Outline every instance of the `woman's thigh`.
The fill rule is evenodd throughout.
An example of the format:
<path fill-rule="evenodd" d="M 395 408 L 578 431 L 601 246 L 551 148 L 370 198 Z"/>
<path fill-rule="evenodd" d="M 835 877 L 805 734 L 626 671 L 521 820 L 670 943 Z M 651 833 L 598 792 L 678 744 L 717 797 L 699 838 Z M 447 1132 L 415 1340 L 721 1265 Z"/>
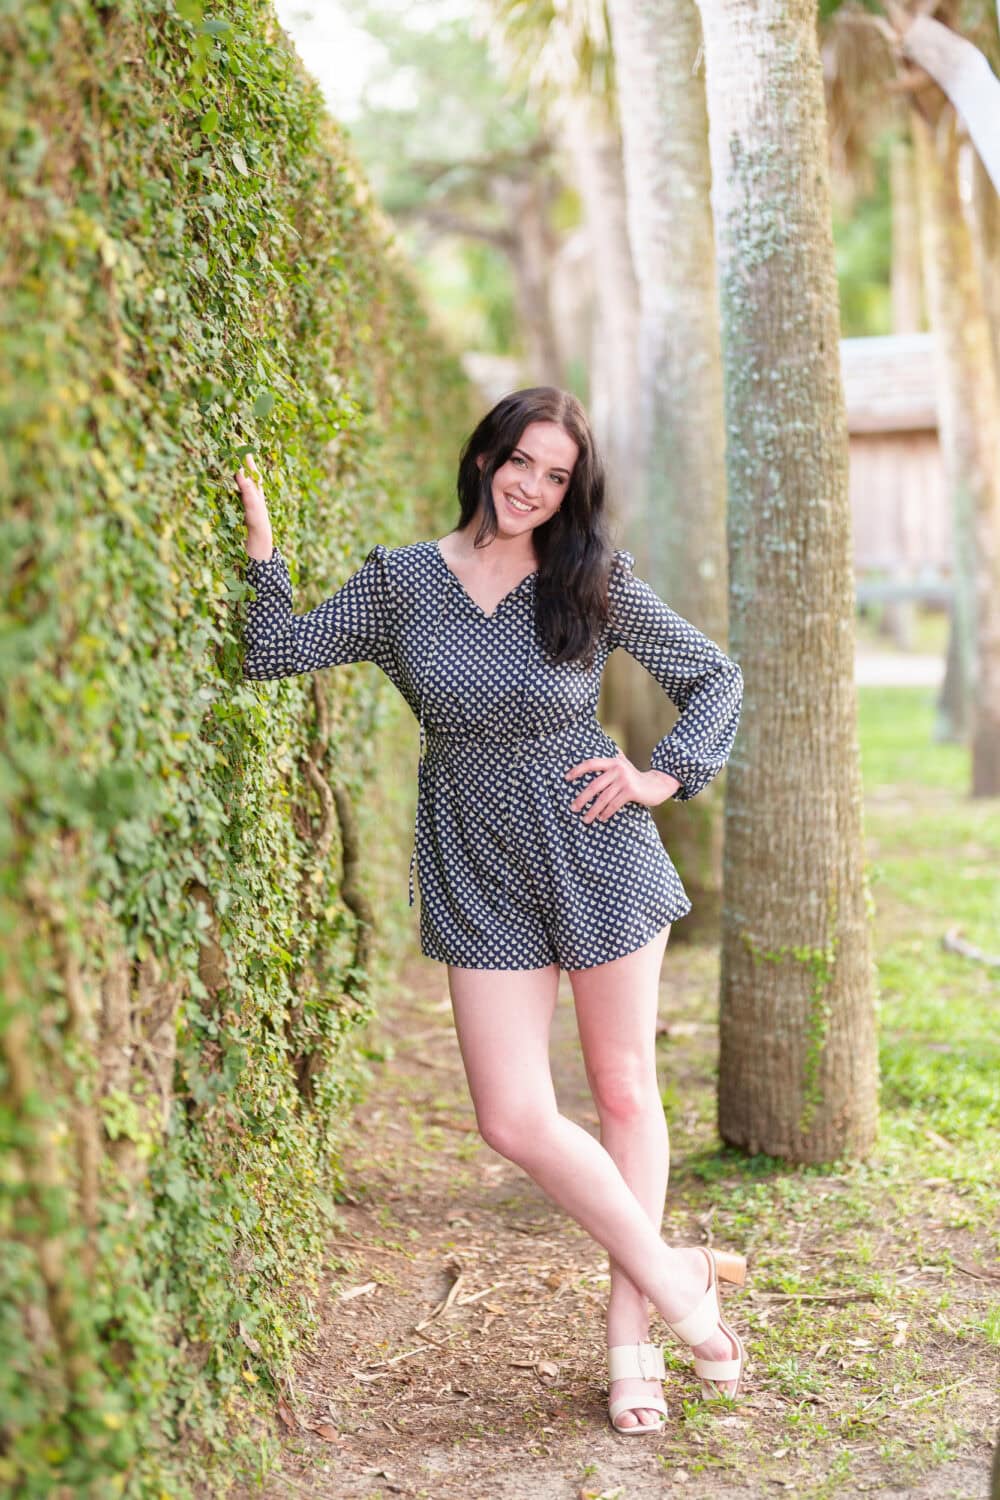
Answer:
<path fill-rule="evenodd" d="M 557 1109 L 549 1062 L 549 1035 L 558 992 L 559 968 L 555 963 L 535 970 L 483 970 L 448 965 L 449 988 L 457 1036 L 478 1124 L 485 1135 L 507 1131 L 510 1125 L 553 1114 Z"/>
<path fill-rule="evenodd" d="M 590 1084 L 599 1105 L 631 1107 L 637 1094 L 656 1083 L 655 1040 L 661 965 L 670 930 L 669 923 L 642 948 L 608 963 L 589 968 L 569 971 L 583 1056 Z"/>

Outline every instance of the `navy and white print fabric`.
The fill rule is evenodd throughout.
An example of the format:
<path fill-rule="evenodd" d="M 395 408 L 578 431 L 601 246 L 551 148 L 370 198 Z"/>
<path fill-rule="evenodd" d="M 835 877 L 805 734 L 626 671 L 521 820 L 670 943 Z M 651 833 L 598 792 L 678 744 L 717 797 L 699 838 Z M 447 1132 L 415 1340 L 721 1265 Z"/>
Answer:
<path fill-rule="evenodd" d="M 586 758 L 621 753 L 595 717 L 602 673 L 609 654 L 619 647 L 634 655 L 681 711 L 674 728 L 655 745 L 650 765 L 679 779 L 678 801 L 695 797 L 723 768 L 732 748 L 742 704 L 742 670 L 718 646 L 670 608 L 634 571 L 635 557 L 623 548 L 615 552 L 609 585 L 609 620 L 590 668 L 578 663 L 549 664 L 534 629 L 535 572 L 528 574 L 487 614 L 469 595 L 433 539 L 390 548 L 378 543 L 338 591 L 307 613 L 295 616 L 288 566 L 277 546 L 267 561 L 248 558 L 247 578 L 257 595 L 247 604 L 245 678 L 266 680 L 364 659 L 376 663 L 404 697 L 420 724 L 417 810 L 410 883 L 412 905 L 414 858 L 419 886 L 421 948 L 426 957 L 469 968 L 530 969 L 556 962 L 566 969 L 590 968 L 635 950 L 692 907 L 646 806 L 629 801 L 610 817 L 588 823 L 569 806 L 596 771 L 568 782 L 564 771 Z"/>

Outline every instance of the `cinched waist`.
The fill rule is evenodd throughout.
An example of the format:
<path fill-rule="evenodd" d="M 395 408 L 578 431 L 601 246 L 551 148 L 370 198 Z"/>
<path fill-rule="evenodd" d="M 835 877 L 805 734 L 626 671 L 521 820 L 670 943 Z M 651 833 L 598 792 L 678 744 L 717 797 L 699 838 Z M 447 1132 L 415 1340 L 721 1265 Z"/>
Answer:
<path fill-rule="evenodd" d="M 543 747 L 561 739 L 568 739 L 588 728 L 605 741 L 610 737 L 592 713 L 547 729 L 513 729 L 509 732 L 484 734 L 463 730 L 443 730 L 426 726 L 424 732 L 427 755 L 446 755 L 450 752 L 460 752 L 467 747 L 495 747 L 499 749 L 519 749 L 522 754 L 535 746 Z"/>

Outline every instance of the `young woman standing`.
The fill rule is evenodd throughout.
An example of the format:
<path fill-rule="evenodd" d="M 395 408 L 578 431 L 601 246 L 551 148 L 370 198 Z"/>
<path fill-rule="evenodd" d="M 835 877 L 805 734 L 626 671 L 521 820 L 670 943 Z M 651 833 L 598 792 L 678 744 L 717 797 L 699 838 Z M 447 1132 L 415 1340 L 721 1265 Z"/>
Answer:
<path fill-rule="evenodd" d="M 247 610 L 245 676 L 264 680 L 362 659 L 376 662 L 403 695 L 420 723 L 418 799 L 409 888 L 418 865 L 421 952 L 447 965 L 455 1025 L 479 1129 L 490 1146 L 520 1166 L 610 1253 L 608 1320 L 610 1418 L 617 1431 L 631 1435 L 658 1430 L 665 1416 L 662 1349 L 647 1340 L 650 1300 L 679 1339 L 693 1347 L 703 1395 L 737 1394 L 744 1356 L 741 1340 L 722 1318 L 717 1278 L 743 1280 L 743 1257 L 666 1245 L 660 1236 L 669 1164 L 668 1134 L 656 1077 L 655 1038 L 659 973 L 671 923 L 692 908 L 648 809 L 670 797 L 687 801 L 719 774 L 731 751 L 743 697 L 741 668 L 634 574 L 634 556 L 610 545 L 602 467 L 583 408 L 570 393 L 545 386 L 513 392 L 487 413 L 463 447 L 458 476 L 460 523 L 447 537 L 388 548 L 378 543 L 338 591 L 308 613 L 294 616 L 288 566 L 273 539 L 264 495 L 253 476 L 237 473 L 247 522 L 248 577 L 258 595 Z M 616 646 L 632 653 L 681 711 L 673 730 L 655 746 L 648 770 L 632 765 L 595 717 L 603 666 Z M 600 1142 L 558 1111 L 549 1065 L 549 1035 L 561 967 L 569 973 L 587 1074 L 600 1120 Z"/>

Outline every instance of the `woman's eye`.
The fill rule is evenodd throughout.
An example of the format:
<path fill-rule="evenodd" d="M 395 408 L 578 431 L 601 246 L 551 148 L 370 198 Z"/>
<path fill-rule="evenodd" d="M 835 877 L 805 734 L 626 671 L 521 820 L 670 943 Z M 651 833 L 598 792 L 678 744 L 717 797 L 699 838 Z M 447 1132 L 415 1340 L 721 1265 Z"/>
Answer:
<path fill-rule="evenodd" d="M 523 465 L 526 461 L 522 457 L 518 456 L 514 456 L 512 460 L 515 464 Z"/>

